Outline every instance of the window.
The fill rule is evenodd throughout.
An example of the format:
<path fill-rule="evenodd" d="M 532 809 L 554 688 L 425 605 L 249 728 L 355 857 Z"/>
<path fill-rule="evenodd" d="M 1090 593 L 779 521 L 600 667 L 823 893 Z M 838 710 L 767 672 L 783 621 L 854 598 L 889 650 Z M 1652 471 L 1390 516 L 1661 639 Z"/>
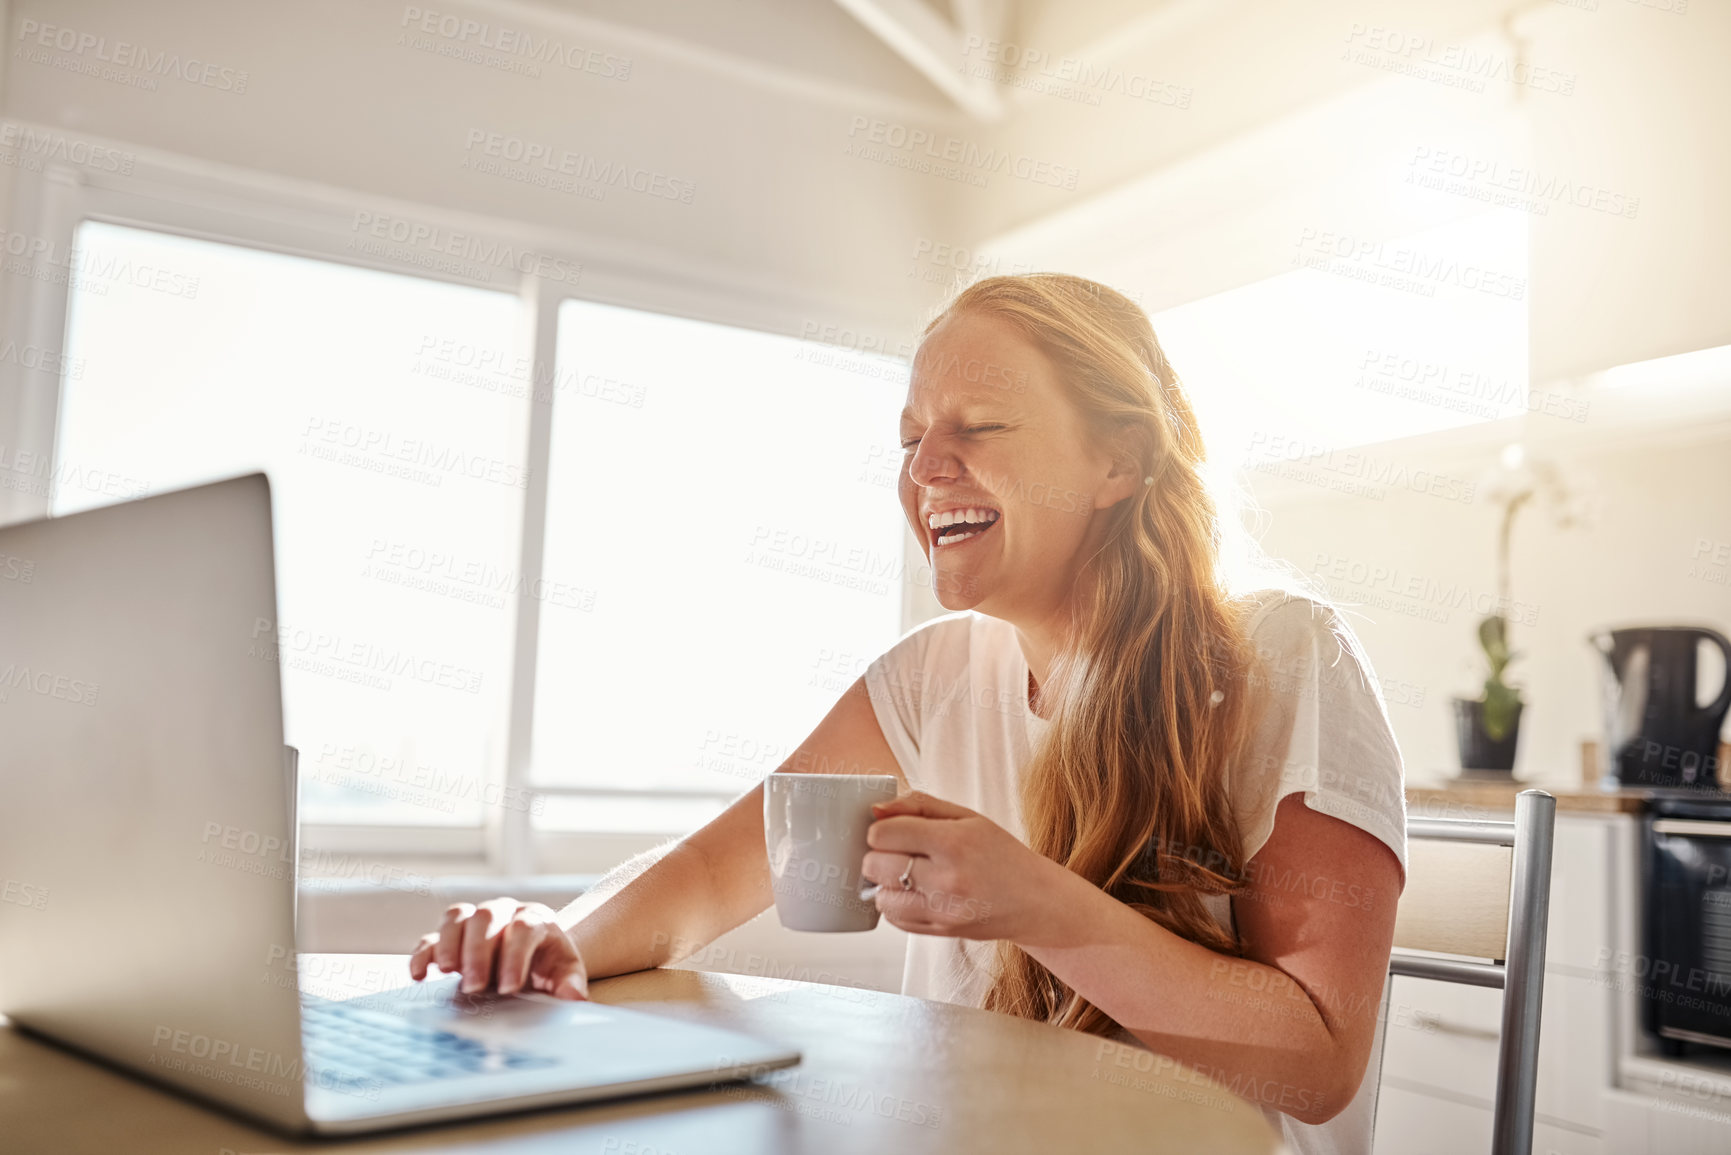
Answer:
<path fill-rule="evenodd" d="M 543 817 L 553 827 L 656 829 L 645 795 L 684 798 L 683 828 L 699 823 L 785 760 L 869 661 L 899 637 L 903 590 L 924 576 L 903 562 L 906 527 L 894 490 L 901 463 L 896 424 L 907 390 L 905 366 L 780 336 L 571 300 L 560 311 L 532 762 L 536 786 L 560 788 Z"/>
<path fill-rule="evenodd" d="M 74 283 L 70 297 L 54 513 L 261 469 L 273 480 L 280 621 L 262 632 L 261 645 L 275 643 L 282 670 L 287 741 L 299 748 L 305 821 L 474 825 L 499 790 L 516 572 L 525 485 L 526 401 L 495 390 L 456 364 L 458 348 L 509 352 L 522 315 L 515 295 L 87 221 L 76 237 L 86 265 L 154 270 L 153 275 Z M 123 478 L 122 491 L 79 483 L 82 478 Z"/>
<path fill-rule="evenodd" d="M 262 469 L 273 481 L 280 620 L 260 632 L 282 665 L 286 737 L 301 753 L 303 819 L 310 824 L 477 828 L 504 819 L 506 840 L 527 841 L 530 811 L 549 829 L 664 831 L 692 828 L 778 765 L 900 629 L 904 592 L 929 576 L 904 562 L 908 533 L 894 492 L 902 461 L 895 430 L 906 387 L 906 365 L 755 331 L 568 299 L 558 304 L 553 371 L 530 372 L 525 318 L 555 315 L 520 295 L 86 220 L 76 233 L 83 266 L 152 270 L 71 287 L 57 442 L 54 514 Z M 533 696 L 532 777 L 506 769 L 513 702 Z M 532 497 L 547 493 L 545 554 L 539 573 L 522 573 L 522 531 Z M 539 615 L 536 675 L 513 681 L 513 640 L 525 604 Z M 535 397 L 551 398 L 551 461 L 538 472 L 529 457 Z"/>

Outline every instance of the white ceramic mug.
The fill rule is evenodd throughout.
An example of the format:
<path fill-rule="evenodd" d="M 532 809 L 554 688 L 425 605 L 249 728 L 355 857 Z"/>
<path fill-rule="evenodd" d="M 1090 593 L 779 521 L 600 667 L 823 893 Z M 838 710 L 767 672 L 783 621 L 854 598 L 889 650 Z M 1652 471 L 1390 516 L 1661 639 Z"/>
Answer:
<path fill-rule="evenodd" d="M 898 780 L 892 775 L 862 775 L 773 772 L 764 779 L 765 832 L 777 912 L 782 925 L 790 930 L 824 932 L 864 932 L 876 928 L 880 914 L 873 901 L 858 896 L 865 883 L 861 873 L 862 860 L 868 851 L 867 830 L 873 821 L 872 804 L 895 799 Z"/>

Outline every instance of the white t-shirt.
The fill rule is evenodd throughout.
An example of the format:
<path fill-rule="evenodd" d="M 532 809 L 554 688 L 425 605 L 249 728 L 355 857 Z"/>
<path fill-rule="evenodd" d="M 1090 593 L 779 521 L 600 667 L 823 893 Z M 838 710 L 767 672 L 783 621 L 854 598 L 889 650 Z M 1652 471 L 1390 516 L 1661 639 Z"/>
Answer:
<path fill-rule="evenodd" d="M 1272 833 L 1278 801 L 1300 791 L 1307 806 L 1360 827 L 1388 844 L 1406 870 L 1404 770 L 1374 673 L 1357 639 L 1331 606 L 1280 590 L 1264 590 L 1245 598 L 1246 625 L 1265 673 L 1251 684 L 1270 695 L 1251 745 L 1232 773 L 1229 792 L 1241 827 L 1245 862 L 1261 849 Z M 1034 745 L 1051 725 L 1027 705 L 1028 668 L 1012 624 L 971 611 L 935 617 L 910 631 L 866 669 L 865 682 L 881 728 L 911 787 L 974 809 L 1026 842 L 1017 787 Z M 902 993 L 977 1007 L 983 1003 L 996 948 L 991 941 L 910 935 Z M 1382 1028 L 1379 1021 L 1371 1063 L 1351 1104 L 1324 1125 L 1306 1125 L 1263 1105 L 1270 1121 L 1282 1130 L 1289 1149 L 1300 1155 L 1337 1155 L 1370 1151 Z M 1204 900 L 1221 927 L 1232 929 L 1231 900 L 1209 895 Z M 1142 1047 L 1127 1031 L 1118 1040 Z"/>

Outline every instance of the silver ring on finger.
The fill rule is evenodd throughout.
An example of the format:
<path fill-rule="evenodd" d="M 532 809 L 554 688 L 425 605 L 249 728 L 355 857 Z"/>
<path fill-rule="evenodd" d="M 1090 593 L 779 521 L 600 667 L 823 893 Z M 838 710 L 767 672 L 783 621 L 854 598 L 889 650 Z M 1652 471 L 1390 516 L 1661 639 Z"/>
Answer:
<path fill-rule="evenodd" d="M 900 876 L 899 881 L 902 890 L 907 891 L 913 889 L 913 883 L 911 877 L 911 873 L 915 861 L 913 856 L 909 856 L 908 864 Z"/>

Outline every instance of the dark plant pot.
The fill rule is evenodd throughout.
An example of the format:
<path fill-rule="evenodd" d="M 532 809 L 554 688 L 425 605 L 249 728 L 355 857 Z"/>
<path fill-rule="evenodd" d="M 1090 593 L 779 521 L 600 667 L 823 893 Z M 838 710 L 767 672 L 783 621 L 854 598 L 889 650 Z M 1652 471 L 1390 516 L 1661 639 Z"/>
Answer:
<path fill-rule="evenodd" d="M 1483 729 L 1483 701 L 1455 698 L 1453 701 L 1460 763 L 1463 770 L 1512 771 L 1515 759 L 1522 705 L 1516 705 L 1513 723 L 1507 735 L 1501 741 L 1493 741 Z"/>

